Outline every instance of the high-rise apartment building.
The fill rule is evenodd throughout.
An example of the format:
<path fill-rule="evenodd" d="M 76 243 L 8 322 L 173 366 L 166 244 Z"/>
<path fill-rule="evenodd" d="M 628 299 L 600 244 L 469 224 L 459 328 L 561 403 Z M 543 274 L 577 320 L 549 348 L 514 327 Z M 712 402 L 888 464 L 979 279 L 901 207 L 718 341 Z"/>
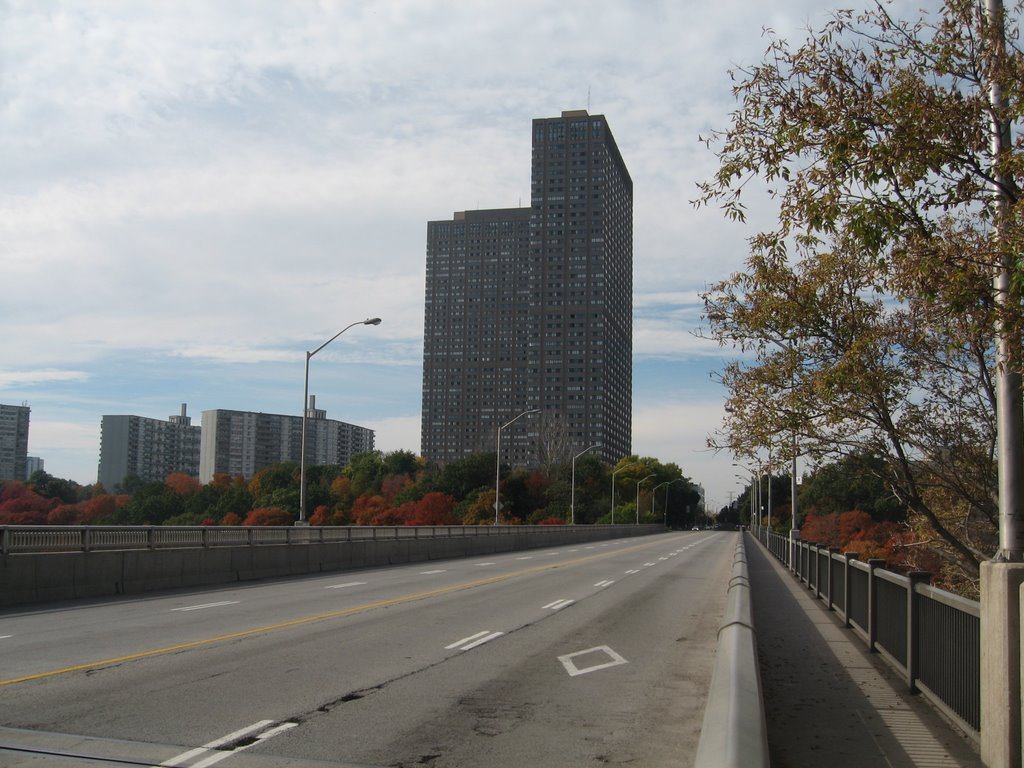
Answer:
<path fill-rule="evenodd" d="M 0 480 L 24 480 L 26 475 L 30 410 L 27 405 L 16 406 L 0 404 Z"/>
<path fill-rule="evenodd" d="M 251 478 L 260 468 L 283 461 L 300 462 L 301 454 L 302 417 L 218 409 L 202 412 L 202 440 L 199 478 L 206 484 L 220 473 Z M 307 412 L 307 465 L 347 465 L 354 454 L 374 450 L 374 430 L 326 418 L 326 411 L 315 408 L 315 397 L 311 396 Z"/>
<path fill-rule="evenodd" d="M 614 462 L 631 452 L 632 334 L 632 182 L 604 116 L 580 110 L 533 121 L 531 208 L 467 211 L 448 221 L 428 221 L 427 242 L 421 453 L 430 460 L 451 461 L 475 452 L 495 450 L 498 428 L 528 409 L 540 411 L 502 430 L 502 458 L 515 465 L 533 466 L 566 459 L 592 445 L 606 461 Z"/>
<path fill-rule="evenodd" d="M 134 476 L 146 482 L 163 480 L 172 473 L 183 473 L 198 478 L 200 455 L 200 426 L 191 426 L 191 418 L 187 414 L 187 405 L 182 403 L 179 415 L 172 415 L 163 420 L 133 415 L 104 415 L 101 420 L 101 441 L 98 480 L 109 493 L 122 486 L 127 477 Z"/>
<path fill-rule="evenodd" d="M 45 471 L 45 462 L 43 458 L 39 457 L 28 456 L 26 460 L 25 478 L 26 482 L 37 471 Z"/>

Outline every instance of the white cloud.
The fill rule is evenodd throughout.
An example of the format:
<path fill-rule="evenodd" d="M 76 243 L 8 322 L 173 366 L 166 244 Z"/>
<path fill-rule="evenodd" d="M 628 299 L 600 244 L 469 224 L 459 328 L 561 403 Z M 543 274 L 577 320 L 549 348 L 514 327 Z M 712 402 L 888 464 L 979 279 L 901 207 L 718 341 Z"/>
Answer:
<path fill-rule="evenodd" d="M 704 486 L 707 499 L 715 499 L 721 506 L 729 502 L 728 494 L 741 484 L 735 477 L 736 471 L 732 466 L 732 457 L 723 453 L 716 453 L 707 447 L 707 438 L 721 426 L 724 413 L 722 400 L 695 396 L 691 399 L 641 404 L 633 409 L 634 454 L 657 457 L 664 462 L 673 462 L 679 465 L 684 474 Z"/>
<path fill-rule="evenodd" d="M 232 407 L 236 397 L 272 413 L 293 406 L 293 370 L 301 373 L 302 355 L 351 321 L 380 315 L 380 328 L 355 329 L 323 352 L 317 374 L 326 398 L 332 375 L 359 367 L 364 401 L 341 407 L 391 414 L 377 430 L 382 448 L 418 447 L 419 407 L 426 222 L 466 209 L 529 205 L 531 119 L 587 106 L 607 116 L 635 184 L 636 370 L 668 360 L 705 365 L 722 351 L 692 335 L 700 314 L 699 290 L 741 266 L 751 228 L 725 222 L 718 211 L 692 209 L 696 182 L 713 172 L 714 158 L 697 136 L 726 125 L 733 105 L 727 68 L 761 59 L 765 23 L 788 36 L 821 10 L 813 0 L 790 0 L 767 11 L 741 0 L 696 5 L 666 0 L 567 0 L 555 6 L 546 0 L 502 4 L 473 0 L 457 6 L 432 0 L 365 3 L 248 2 L 243 13 L 230 3 L 10 0 L 0 6 L 0 133 L 5 165 L 0 181 L 0 269 L 7 290 L 0 311 L 0 381 L 6 401 L 33 401 L 33 446 L 41 423 L 79 424 L 66 433 L 73 444 L 96 432 L 101 408 L 160 403 L 175 388 L 172 402 L 210 400 L 207 407 Z M 636 443 L 671 450 L 659 421 L 637 413 Z M 99 439 L 78 463 L 94 474 Z M 751 190 L 753 224 L 763 221 L 763 199 Z M 52 413 L 67 401 L 79 408 L 74 416 Z M 57 455 L 60 429 L 47 436 L 48 450 Z"/>
<path fill-rule="evenodd" d="M 7 371 L 0 369 L 0 388 L 19 386 L 27 386 L 58 382 L 86 381 L 91 375 L 84 371 L 51 369 L 37 370 Z"/>

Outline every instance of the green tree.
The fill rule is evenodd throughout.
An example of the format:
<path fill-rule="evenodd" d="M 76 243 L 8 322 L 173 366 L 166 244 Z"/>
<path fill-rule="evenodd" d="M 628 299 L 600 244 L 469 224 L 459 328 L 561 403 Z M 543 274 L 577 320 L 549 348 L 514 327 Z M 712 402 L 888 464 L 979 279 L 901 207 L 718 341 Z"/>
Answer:
<path fill-rule="evenodd" d="M 443 467 L 434 482 L 434 489 L 458 499 L 463 499 L 476 489 L 490 485 L 492 489 L 495 477 L 495 453 L 474 453 L 460 460 L 448 463 Z"/>
<path fill-rule="evenodd" d="M 184 502 L 176 492 L 162 481 L 153 481 L 138 488 L 125 505 L 116 511 L 114 518 L 117 524 L 138 525 L 160 525 L 170 518 L 177 516 L 184 511 Z"/>
<path fill-rule="evenodd" d="M 354 496 L 372 495 L 379 494 L 385 473 L 385 467 L 383 455 L 380 451 L 368 451 L 354 455 L 344 470 L 345 476 L 351 480 L 351 491 Z"/>
<path fill-rule="evenodd" d="M 72 481 L 55 477 L 42 470 L 36 470 L 30 477 L 28 482 L 33 491 L 44 498 L 57 499 L 66 504 L 73 504 L 85 498 L 82 487 Z"/>
<path fill-rule="evenodd" d="M 850 455 L 816 470 L 802 484 L 798 495 L 799 507 L 806 513 L 842 513 L 857 510 L 867 513 L 877 522 L 886 521 L 900 521 L 906 518 L 906 510 L 881 478 L 885 468 L 885 460 L 876 456 Z"/>

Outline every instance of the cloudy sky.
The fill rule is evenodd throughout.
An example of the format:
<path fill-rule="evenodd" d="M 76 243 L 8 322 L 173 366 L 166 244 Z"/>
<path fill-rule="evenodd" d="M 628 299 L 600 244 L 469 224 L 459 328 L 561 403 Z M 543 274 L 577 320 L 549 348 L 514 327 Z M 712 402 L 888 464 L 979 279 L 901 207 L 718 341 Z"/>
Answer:
<path fill-rule="evenodd" d="M 726 222 L 716 210 L 694 210 L 695 184 L 713 171 L 714 159 L 698 138 L 711 128 L 725 128 L 732 107 L 729 67 L 758 62 L 767 46 L 763 26 L 795 40 L 823 20 L 818 0 L 752 3 L 747 0 L 518 0 L 510 3 L 432 0 L 211 2 L 207 0 L 0 0 L 0 403 L 31 405 L 30 454 L 43 457 L 49 473 L 86 483 L 96 481 L 101 415 L 126 413 L 166 419 L 184 403 L 198 425 L 202 410 L 223 408 L 297 414 L 301 407 L 304 354 L 351 322 L 380 315 L 381 326 L 353 328 L 312 361 L 310 388 L 330 417 L 375 428 L 378 448 L 419 450 L 425 223 L 461 210 L 529 205 L 531 120 L 582 107 L 606 116 L 634 181 L 634 452 L 677 463 L 721 505 L 741 486 L 729 456 L 708 454 L 704 440 L 720 421 L 724 392 L 712 378 L 730 352 L 698 340 L 701 289 L 741 266 L 752 227 Z"/>

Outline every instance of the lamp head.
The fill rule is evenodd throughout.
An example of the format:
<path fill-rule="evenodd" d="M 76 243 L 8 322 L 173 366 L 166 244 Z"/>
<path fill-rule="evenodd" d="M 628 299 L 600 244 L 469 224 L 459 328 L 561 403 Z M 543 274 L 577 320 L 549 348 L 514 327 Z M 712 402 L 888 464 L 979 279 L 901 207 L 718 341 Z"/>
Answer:
<path fill-rule="evenodd" d="M 376 318 L 370 318 L 364 321 L 363 320 L 363 324 L 368 325 L 374 325 L 374 326 L 378 325 L 382 322 L 380 317 Z"/>

